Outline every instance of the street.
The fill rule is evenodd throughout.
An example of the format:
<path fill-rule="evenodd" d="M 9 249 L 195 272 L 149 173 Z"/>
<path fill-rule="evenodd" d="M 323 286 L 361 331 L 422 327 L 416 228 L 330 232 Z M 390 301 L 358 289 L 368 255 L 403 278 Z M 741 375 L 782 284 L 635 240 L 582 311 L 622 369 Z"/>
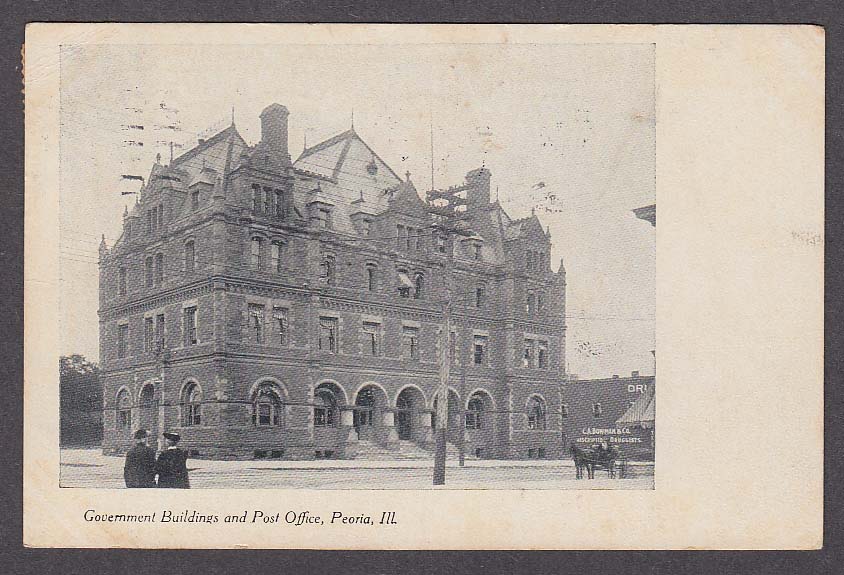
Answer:
<path fill-rule="evenodd" d="M 191 488 L 237 489 L 242 488 L 306 489 L 434 489 L 432 482 L 433 461 L 421 460 L 381 461 L 351 460 L 285 461 L 219 461 L 192 459 L 188 461 Z M 435 489 L 654 489 L 653 464 L 634 463 L 628 466 L 628 478 L 609 479 L 605 470 L 596 471 L 594 480 L 576 480 L 572 460 L 520 460 L 516 461 L 486 460 L 467 461 L 464 468 L 459 467 L 457 461 L 447 461 L 446 485 Z M 99 449 L 61 449 L 61 486 L 106 489 L 123 488 L 123 457 L 104 456 Z"/>

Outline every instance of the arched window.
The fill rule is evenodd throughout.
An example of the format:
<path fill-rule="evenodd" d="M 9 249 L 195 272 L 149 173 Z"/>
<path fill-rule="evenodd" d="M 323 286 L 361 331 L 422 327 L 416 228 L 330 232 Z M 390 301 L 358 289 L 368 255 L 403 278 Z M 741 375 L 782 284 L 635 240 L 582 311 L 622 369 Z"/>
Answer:
<path fill-rule="evenodd" d="M 528 291 L 526 299 L 526 312 L 528 316 L 533 316 L 535 312 L 536 298 L 535 294 L 531 291 Z"/>
<path fill-rule="evenodd" d="M 537 430 L 542 430 L 546 429 L 546 411 L 544 402 L 541 398 L 534 396 L 529 400 L 528 405 L 527 418 L 528 416 L 528 429 Z"/>
<path fill-rule="evenodd" d="M 319 427 L 327 427 L 336 425 L 337 402 L 333 393 L 327 389 L 323 388 L 316 390 L 314 400 L 314 426 Z"/>
<path fill-rule="evenodd" d="M 185 272 L 189 274 L 194 273 L 195 269 L 195 242 L 191 240 L 185 243 L 184 254 L 184 262 Z"/>
<path fill-rule="evenodd" d="M 132 406 L 132 397 L 126 389 L 122 389 L 117 396 L 117 426 L 120 431 L 128 434 L 131 430 L 132 424 L 131 410 Z"/>
<path fill-rule="evenodd" d="M 259 427 L 266 427 L 279 426 L 281 421 L 282 405 L 280 394 L 274 385 L 270 383 L 264 383 L 259 386 L 255 393 L 253 400 L 253 424 Z"/>
<path fill-rule="evenodd" d="M 565 418 L 569 417 L 569 405 L 565 403 L 561 405 L 561 415 L 564 419 Z"/>
<path fill-rule="evenodd" d="M 155 277 L 156 285 L 160 286 L 163 282 L 164 272 L 164 256 L 161 252 L 155 255 Z"/>
<path fill-rule="evenodd" d="M 377 290 L 377 267 L 373 264 L 366 264 L 366 273 L 367 291 L 373 292 Z"/>
<path fill-rule="evenodd" d="M 275 190 L 275 201 L 276 217 L 281 218 L 285 217 L 285 206 L 284 202 L 283 191 L 279 190 Z"/>
<path fill-rule="evenodd" d="M 424 292 L 424 276 L 421 272 L 417 272 L 414 277 L 414 299 L 422 299 Z"/>
<path fill-rule="evenodd" d="M 182 402 L 182 426 L 197 426 L 201 425 L 202 417 L 202 406 L 203 396 L 201 388 L 197 383 L 190 383 L 183 389 Z"/>
<path fill-rule="evenodd" d="M 259 237 L 252 237 L 251 242 L 251 265 L 253 269 L 258 270 L 262 268 L 262 263 L 263 239 Z"/>
<path fill-rule="evenodd" d="M 271 245 L 271 270 L 277 272 L 281 272 L 281 249 L 282 247 L 280 242 L 274 241 Z"/>
<path fill-rule="evenodd" d="M 482 398 L 476 393 L 469 401 L 466 416 L 466 429 L 481 429 L 483 424 L 482 413 L 484 409 L 484 403 Z"/>

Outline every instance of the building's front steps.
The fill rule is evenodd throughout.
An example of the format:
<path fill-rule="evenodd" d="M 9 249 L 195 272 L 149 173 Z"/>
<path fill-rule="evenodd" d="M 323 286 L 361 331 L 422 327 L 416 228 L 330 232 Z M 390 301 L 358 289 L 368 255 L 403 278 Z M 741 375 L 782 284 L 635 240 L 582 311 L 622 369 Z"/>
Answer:
<path fill-rule="evenodd" d="M 422 447 L 413 441 L 403 440 L 382 444 L 367 440 L 360 440 L 351 447 L 347 447 L 347 458 L 358 460 L 431 460 L 435 456 L 433 451 Z M 459 448 L 451 443 L 447 443 L 447 459 L 459 459 Z M 477 459 L 472 455 L 466 454 L 465 459 Z"/>

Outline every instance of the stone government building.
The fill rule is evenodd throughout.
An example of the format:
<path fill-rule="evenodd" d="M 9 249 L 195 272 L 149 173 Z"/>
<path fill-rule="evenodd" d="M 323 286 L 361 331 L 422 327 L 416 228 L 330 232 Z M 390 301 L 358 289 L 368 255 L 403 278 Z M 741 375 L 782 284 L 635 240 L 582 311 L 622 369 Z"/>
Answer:
<path fill-rule="evenodd" d="M 177 431 L 195 458 L 302 458 L 431 457 L 439 361 L 448 345 L 450 375 L 448 439 L 450 457 L 462 446 L 468 458 L 562 458 L 561 386 L 565 362 L 565 269 L 550 269 L 550 235 L 535 216 L 513 221 L 490 195 L 490 172 L 484 168 L 471 170 L 465 178 L 468 235 L 444 235 L 409 177 L 401 178 L 352 129 L 304 150 L 294 163 L 288 151 L 288 110 L 274 103 L 261 112 L 261 141 L 252 147 L 241 138 L 234 124 L 165 165 L 157 159 L 133 209 L 124 213 L 124 231 L 113 246 L 100 245 L 100 351 L 104 391 L 104 453 L 123 453 L 132 443 L 132 432 L 142 426 L 158 436 L 165 430 Z M 453 264 L 451 334 L 443 337 L 444 277 Z"/>

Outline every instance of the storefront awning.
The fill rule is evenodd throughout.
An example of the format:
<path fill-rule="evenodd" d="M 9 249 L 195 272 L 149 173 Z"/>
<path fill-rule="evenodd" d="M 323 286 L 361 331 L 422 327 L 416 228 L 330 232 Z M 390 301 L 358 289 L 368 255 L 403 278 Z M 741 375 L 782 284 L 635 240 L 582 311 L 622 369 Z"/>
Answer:
<path fill-rule="evenodd" d="M 655 418 L 655 400 L 654 387 L 652 384 L 648 390 L 642 393 L 639 397 L 616 422 L 618 424 L 631 425 L 645 427 L 653 427 Z"/>

